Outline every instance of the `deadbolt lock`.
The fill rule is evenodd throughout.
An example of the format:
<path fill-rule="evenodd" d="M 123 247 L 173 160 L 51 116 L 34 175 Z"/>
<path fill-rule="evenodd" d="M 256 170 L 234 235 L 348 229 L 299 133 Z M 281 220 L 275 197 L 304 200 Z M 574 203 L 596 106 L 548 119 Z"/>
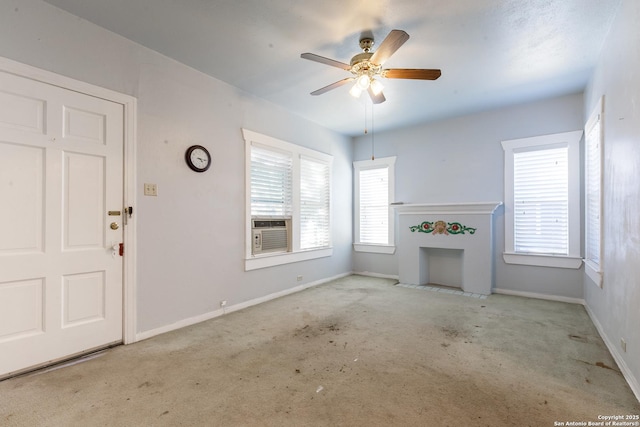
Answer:
<path fill-rule="evenodd" d="M 113 222 L 110 224 L 110 228 L 113 230 L 117 230 L 119 228 L 119 224 L 117 222 Z"/>

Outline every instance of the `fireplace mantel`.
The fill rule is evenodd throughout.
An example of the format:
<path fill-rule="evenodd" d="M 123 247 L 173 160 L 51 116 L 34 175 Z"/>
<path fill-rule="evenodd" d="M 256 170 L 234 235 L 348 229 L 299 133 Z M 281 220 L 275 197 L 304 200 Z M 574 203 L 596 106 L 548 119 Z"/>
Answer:
<path fill-rule="evenodd" d="M 422 285 L 428 282 L 429 276 L 425 253 L 430 248 L 463 250 L 463 278 L 462 289 L 467 292 L 487 295 L 491 293 L 494 283 L 493 228 L 493 213 L 503 202 L 471 202 L 469 203 L 421 203 L 392 205 L 398 216 L 398 262 L 400 283 Z"/>
<path fill-rule="evenodd" d="M 498 201 L 493 202 L 477 202 L 455 203 L 426 203 L 404 204 L 393 204 L 391 205 L 399 214 L 408 213 L 429 213 L 452 214 L 492 214 L 503 203 Z"/>

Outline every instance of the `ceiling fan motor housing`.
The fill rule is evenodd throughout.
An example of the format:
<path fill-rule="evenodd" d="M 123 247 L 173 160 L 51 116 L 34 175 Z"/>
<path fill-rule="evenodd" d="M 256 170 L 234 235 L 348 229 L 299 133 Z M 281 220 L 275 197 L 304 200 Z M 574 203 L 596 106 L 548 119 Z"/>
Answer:
<path fill-rule="evenodd" d="M 369 52 L 364 52 L 354 56 L 351 60 L 350 64 L 351 66 L 351 72 L 355 75 L 369 74 L 369 77 L 379 73 L 381 66 L 374 64 L 369 61 L 373 53 Z"/>
<path fill-rule="evenodd" d="M 374 40 L 371 38 L 362 38 L 359 42 L 360 47 L 365 53 L 369 52 L 374 44 Z"/>

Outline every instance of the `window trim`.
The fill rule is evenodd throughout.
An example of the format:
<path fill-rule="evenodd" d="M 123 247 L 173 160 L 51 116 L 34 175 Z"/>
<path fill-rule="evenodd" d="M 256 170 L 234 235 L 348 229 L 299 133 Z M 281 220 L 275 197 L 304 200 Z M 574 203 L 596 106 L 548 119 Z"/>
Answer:
<path fill-rule="evenodd" d="M 395 199 L 395 168 L 396 156 L 378 158 L 371 160 L 353 161 L 354 173 L 354 240 L 353 247 L 355 252 L 363 252 L 383 254 L 394 254 L 396 249 L 395 242 L 395 224 L 393 212 L 391 205 Z M 360 180 L 360 171 L 370 169 L 383 168 L 388 167 L 388 198 L 389 202 L 388 215 L 388 244 L 380 244 L 362 243 L 360 240 L 360 202 L 359 198 Z"/>
<path fill-rule="evenodd" d="M 577 269 L 582 265 L 582 258 L 580 254 L 581 225 L 580 210 L 580 157 L 579 144 L 584 131 L 580 130 L 547 135 L 501 141 L 504 152 L 504 170 L 505 250 L 502 257 L 506 263 L 512 264 Z M 531 149 L 542 149 L 546 146 L 552 146 L 558 144 L 566 144 L 568 148 L 568 159 L 569 179 L 568 222 L 569 244 L 568 255 L 562 255 L 519 253 L 515 252 L 514 247 L 514 155 L 518 150 Z"/>
<path fill-rule="evenodd" d="M 604 147 L 604 95 L 597 102 L 584 127 L 585 141 L 585 172 L 584 176 L 585 184 L 585 217 L 584 224 L 585 246 L 585 256 L 584 260 L 585 266 L 585 273 L 599 288 L 603 287 L 603 238 L 603 207 L 602 203 L 603 197 L 603 187 Z M 600 126 L 599 138 L 600 164 L 600 176 L 598 177 L 600 185 L 599 191 L 600 193 L 600 201 L 599 208 L 600 212 L 599 227 L 599 233 L 600 237 L 599 246 L 599 263 L 597 264 L 587 258 L 588 250 L 588 240 L 587 227 L 589 222 L 587 217 L 588 213 L 587 202 L 588 204 L 588 187 L 587 183 L 589 179 L 588 174 L 588 150 L 589 150 L 587 138 L 591 130 L 597 122 Z"/>
<path fill-rule="evenodd" d="M 253 270 L 331 256 L 333 255 L 332 237 L 333 233 L 332 206 L 333 195 L 332 190 L 332 174 L 333 156 L 249 130 L 243 128 L 242 132 L 245 144 L 245 271 Z M 253 255 L 251 251 L 252 245 L 251 237 L 252 233 L 251 226 L 251 151 L 252 145 L 291 153 L 293 164 L 292 184 L 293 192 L 293 214 L 291 218 L 291 252 L 270 253 Z M 303 156 L 325 162 L 329 167 L 329 245 L 321 248 L 300 249 L 300 160 Z"/>

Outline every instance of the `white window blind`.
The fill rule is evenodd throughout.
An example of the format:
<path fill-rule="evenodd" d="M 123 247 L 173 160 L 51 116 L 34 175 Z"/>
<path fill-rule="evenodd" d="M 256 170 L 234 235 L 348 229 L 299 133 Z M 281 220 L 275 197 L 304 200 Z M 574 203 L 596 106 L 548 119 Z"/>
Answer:
<path fill-rule="evenodd" d="M 300 249 L 309 249 L 329 246 L 330 240 L 330 169 L 327 163 L 302 156 L 300 161 Z"/>
<path fill-rule="evenodd" d="M 519 152 L 514 153 L 514 248 L 517 253 L 527 253 L 561 255 L 569 255 L 569 199 L 568 150 L 566 146 Z"/>
<path fill-rule="evenodd" d="M 251 149 L 251 191 L 250 200 L 252 216 L 269 216 L 288 217 L 292 215 L 292 159 L 291 154 L 261 147 L 254 145 Z"/>
<path fill-rule="evenodd" d="M 586 230 L 585 234 L 586 260 L 591 263 L 596 267 L 600 265 L 601 237 L 601 153 L 602 148 L 601 143 L 601 114 L 598 110 L 586 125 L 585 185 L 586 194 L 585 201 L 585 215 L 586 219 L 585 224 Z"/>
<path fill-rule="evenodd" d="M 363 169 L 359 171 L 359 204 L 360 208 L 359 221 L 359 237 L 360 243 L 371 244 L 389 244 L 389 167 L 384 166 L 372 169 Z"/>

